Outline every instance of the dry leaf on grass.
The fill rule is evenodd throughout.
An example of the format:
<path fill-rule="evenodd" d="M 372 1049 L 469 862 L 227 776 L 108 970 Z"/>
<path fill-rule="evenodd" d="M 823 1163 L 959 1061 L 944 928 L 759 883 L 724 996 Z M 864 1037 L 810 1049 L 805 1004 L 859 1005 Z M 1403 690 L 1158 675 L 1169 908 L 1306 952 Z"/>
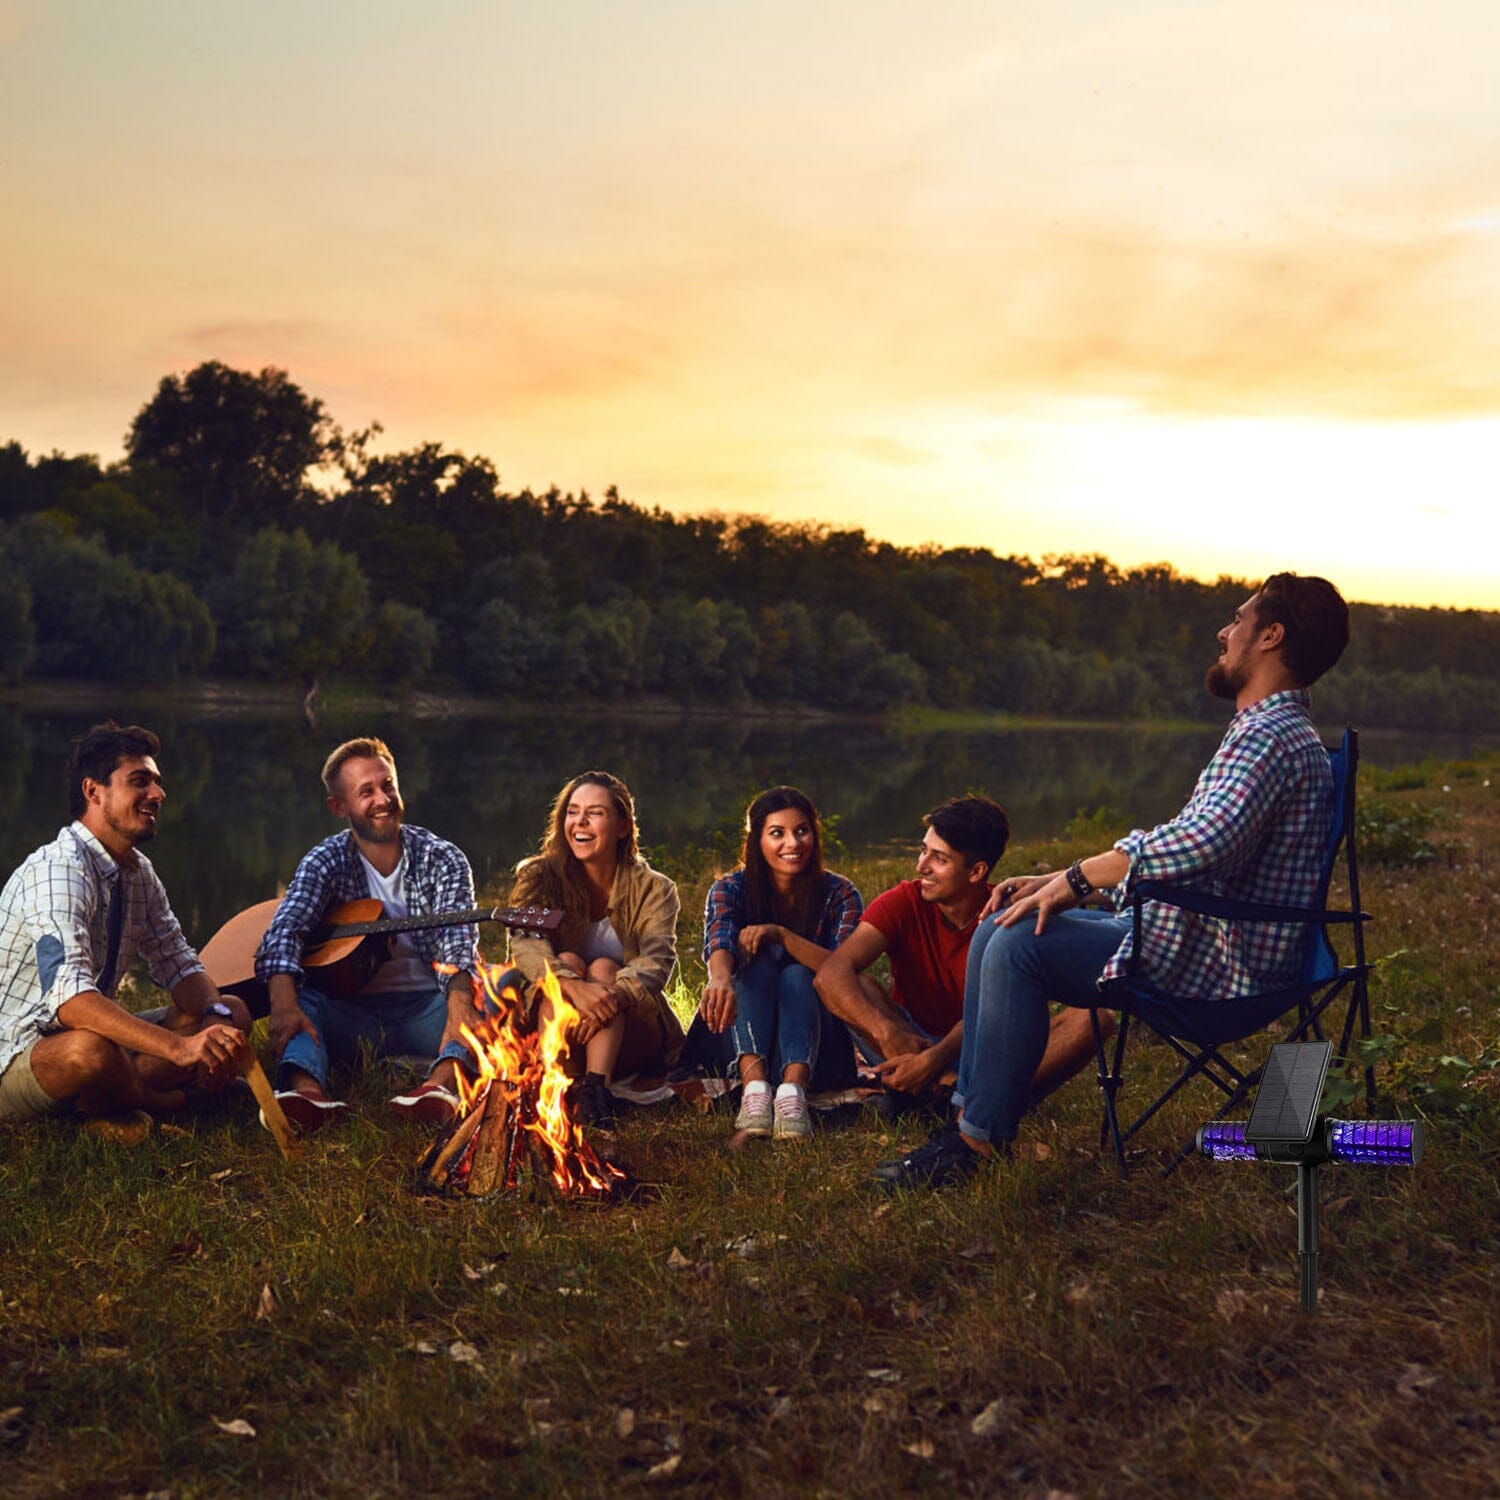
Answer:
<path fill-rule="evenodd" d="M 1227 1288 L 1219 1291 L 1215 1297 L 1215 1310 L 1218 1317 L 1226 1323 L 1231 1323 L 1246 1312 L 1249 1306 L 1248 1294 L 1242 1288 Z"/>
<path fill-rule="evenodd" d="M 210 1180 L 216 1183 L 221 1183 L 227 1180 L 234 1175 L 234 1169 L 229 1168 L 210 1174 Z"/>
<path fill-rule="evenodd" d="M 673 1475 L 681 1463 L 683 1456 L 679 1453 L 675 1453 L 649 1468 L 646 1475 L 647 1480 L 660 1480 L 668 1478 Z"/>
<path fill-rule="evenodd" d="M 922 1438 L 910 1443 L 901 1445 L 904 1452 L 921 1459 L 931 1459 L 935 1453 L 935 1446 L 930 1439 Z"/>
<path fill-rule="evenodd" d="M 1066 1288 L 1063 1294 L 1063 1301 L 1080 1316 L 1091 1316 L 1097 1309 L 1097 1298 L 1090 1284 L 1086 1281 L 1078 1281 Z"/>
<path fill-rule="evenodd" d="M 987 1438 L 999 1437 L 1010 1429 L 1010 1419 L 1007 1404 L 1003 1399 L 998 1398 L 986 1406 L 971 1422 L 971 1432 L 977 1436 Z"/>
<path fill-rule="evenodd" d="M 630 1437 L 634 1431 L 636 1419 L 634 1409 L 629 1407 L 621 1407 L 616 1414 L 614 1424 L 614 1430 L 616 1437 L 622 1440 Z"/>
<path fill-rule="evenodd" d="M 26 1429 L 24 1419 L 25 1410 L 21 1405 L 0 1409 L 0 1446 L 9 1445 L 20 1441 L 25 1435 Z"/>
<path fill-rule="evenodd" d="M 480 1367 L 482 1363 L 478 1350 L 475 1346 L 464 1341 L 459 1340 L 451 1343 L 448 1347 L 447 1352 L 448 1356 L 453 1362 L 476 1367 Z"/>
<path fill-rule="evenodd" d="M 1397 1377 L 1395 1383 L 1395 1389 L 1401 1396 L 1412 1397 L 1434 1386 L 1441 1378 L 1441 1373 L 1433 1371 L 1419 1363 L 1407 1363 Z"/>
<path fill-rule="evenodd" d="M 214 1422 L 216 1427 L 225 1434 L 242 1437 L 253 1438 L 257 1436 L 256 1430 L 247 1420 L 240 1418 L 225 1422 L 215 1418 Z"/>
<path fill-rule="evenodd" d="M 472 1282 L 479 1281 L 491 1274 L 496 1268 L 496 1262 L 485 1262 L 476 1267 L 465 1262 L 461 1264 L 461 1272 L 465 1279 Z"/>
<path fill-rule="evenodd" d="M 279 1310 L 278 1304 L 274 1293 L 269 1283 L 265 1283 L 261 1291 L 255 1316 L 256 1321 L 267 1320 L 275 1316 Z"/>
<path fill-rule="evenodd" d="M 866 1379 L 885 1382 L 899 1382 L 902 1377 L 900 1371 L 890 1367 L 880 1367 L 866 1370 L 862 1373 Z"/>
<path fill-rule="evenodd" d="M 692 1264 L 689 1258 L 684 1255 L 680 1249 L 674 1246 L 669 1255 L 666 1263 L 669 1270 L 681 1270 L 687 1268 Z"/>

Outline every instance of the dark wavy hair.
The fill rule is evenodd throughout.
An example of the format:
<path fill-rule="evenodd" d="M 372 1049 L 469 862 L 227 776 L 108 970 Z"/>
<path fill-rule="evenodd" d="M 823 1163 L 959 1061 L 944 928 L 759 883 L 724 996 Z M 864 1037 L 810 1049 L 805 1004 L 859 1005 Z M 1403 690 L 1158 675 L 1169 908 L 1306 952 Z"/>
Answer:
<path fill-rule="evenodd" d="M 783 922 L 802 937 L 811 937 L 816 925 L 824 873 L 821 820 L 817 807 L 807 795 L 793 786 L 776 786 L 761 793 L 747 806 L 742 864 L 746 879 L 746 911 L 748 923 Z M 772 876 L 760 844 L 765 823 L 772 814 L 790 809 L 804 814 L 812 830 L 812 855 L 793 881 L 789 909 L 780 905 Z"/>
<path fill-rule="evenodd" d="M 1338 662 L 1350 639 L 1349 609 L 1336 587 L 1321 577 L 1282 572 L 1268 576 L 1256 594 L 1256 627 L 1261 630 L 1279 622 L 1285 628 L 1281 656 L 1298 685 L 1307 688 Z"/>
<path fill-rule="evenodd" d="M 563 909 L 565 916 L 564 926 L 553 944 L 558 951 L 580 944 L 589 919 L 589 895 L 583 867 L 567 843 L 564 829 L 567 806 L 581 785 L 592 784 L 605 788 L 626 828 L 616 843 L 618 865 L 634 864 L 638 858 L 638 836 L 633 797 L 625 783 L 607 771 L 590 770 L 571 778 L 556 796 L 538 852 L 517 864 L 511 899 L 514 904 L 531 904 Z"/>
<path fill-rule="evenodd" d="M 93 726 L 75 742 L 65 768 L 65 788 L 69 819 L 81 819 L 88 807 L 81 783 L 86 779 L 106 784 L 123 759 L 160 756 L 161 745 L 157 734 L 138 725 L 121 727 L 111 719 Z"/>

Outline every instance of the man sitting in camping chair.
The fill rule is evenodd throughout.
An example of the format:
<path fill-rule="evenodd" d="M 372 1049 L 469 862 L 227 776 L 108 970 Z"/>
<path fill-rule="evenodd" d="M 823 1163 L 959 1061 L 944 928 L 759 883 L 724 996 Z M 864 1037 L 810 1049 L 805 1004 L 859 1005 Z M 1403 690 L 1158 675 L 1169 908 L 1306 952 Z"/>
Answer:
<path fill-rule="evenodd" d="M 1219 634 L 1220 656 L 1205 678 L 1209 692 L 1233 701 L 1237 711 L 1187 805 L 1175 818 L 1151 831 L 1134 830 L 1110 850 L 1076 862 L 1064 873 L 1009 878 L 998 886 L 972 940 L 967 967 L 962 1044 L 954 1102 L 961 1112 L 950 1128 L 904 1158 L 879 1164 L 874 1175 L 883 1186 L 939 1186 L 970 1174 L 983 1159 L 1007 1148 L 1030 1101 L 1030 1082 L 1048 1041 L 1050 1000 L 1088 1009 L 1101 1005 L 1100 987 L 1125 973 L 1133 958 L 1130 918 L 1082 905 L 1096 889 L 1113 888 L 1122 902 L 1140 881 L 1166 880 L 1237 900 L 1306 908 L 1319 892 L 1336 807 L 1329 758 L 1311 722 L 1307 688 L 1337 662 L 1349 639 L 1348 609 L 1338 591 L 1326 580 L 1279 572 L 1267 579 Z M 1296 980 L 1310 929 L 1300 922 L 1231 923 L 1148 901 L 1132 972 L 1170 994 L 1230 997 L 1277 989 Z"/>

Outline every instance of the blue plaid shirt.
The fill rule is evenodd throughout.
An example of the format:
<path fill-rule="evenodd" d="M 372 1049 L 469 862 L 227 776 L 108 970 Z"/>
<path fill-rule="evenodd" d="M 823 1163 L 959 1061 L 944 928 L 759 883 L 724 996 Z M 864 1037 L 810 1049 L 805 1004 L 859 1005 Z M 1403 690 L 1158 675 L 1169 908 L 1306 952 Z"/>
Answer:
<path fill-rule="evenodd" d="M 168 991 L 203 967 L 183 935 L 149 859 L 137 851 L 131 861 L 119 864 L 82 822 L 74 822 L 21 863 L 0 893 L 0 1073 L 41 1035 L 59 1028 L 57 1009 L 79 993 L 98 989 L 108 953 L 107 914 L 114 885 L 121 882 L 123 922 L 114 980 L 106 994 L 112 999 L 119 982 L 138 958 L 144 961 L 153 981 Z"/>
<path fill-rule="evenodd" d="M 1237 900 L 1300 906 L 1317 905 L 1325 847 L 1335 814 L 1329 758 L 1310 720 L 1308 693 L 1297 689 L 1270 695 L 1236 714 L 1186 806 L 1174 819 L 1150 831 L 1134 830 L 1114 846 L 1129 856 L 1130 869 L 1116 896 L 1122 906 L 1139 880 L 1161 880 Z M 1138 974 L 1171 995 L 1200 999 L 1225 999 L 1279 989 L 1296 981 L 1311 927 L 1294 923 L 1229 922 L 1148 901 L 1144 909 Z M 1128 936 L 1101 975 L 1101 985 L 1126 973 L 1133 940 Z"/>
<path fill-rule="evenodd" d="M 300 985 L 304 977 L 300 961 L 309 935 L 332 906 L 370 897 L 367 874 L 350 832 L 346 830 L 324 840 L 303 856 L 256 955 L 256 975 L 263 983 L 278 972 L 292 975 Z M 399 829 L 406 863 L 405 888 L 410 915 L 428 915 L 471 909 L 475 903 L 472 872 L 466 856 L 457 846 L 420 827 L 405 824 Z M 407 934 L 420 957 L 429 964 L 442 964 L 474 973 L 476 961 L 477 929 L 471 925 L 416 930 Z"/>
<path fill-rule="evenodd" d="M 720 878 L 710 887 L 705 908 L 703 955 L 705 963 L 714 951 L 729 951 L 738 960 L 737 942 L 741 929 L 748 924 L 746 911 L 747 883 L 742 868 Z M 814 931 L 803 935 L 810 941 L 831 951 L 852 934 L 863 912 L 863 902 L 859 891 L 847 878 L 830 871 L 824 871 L 823 897 Z"/>

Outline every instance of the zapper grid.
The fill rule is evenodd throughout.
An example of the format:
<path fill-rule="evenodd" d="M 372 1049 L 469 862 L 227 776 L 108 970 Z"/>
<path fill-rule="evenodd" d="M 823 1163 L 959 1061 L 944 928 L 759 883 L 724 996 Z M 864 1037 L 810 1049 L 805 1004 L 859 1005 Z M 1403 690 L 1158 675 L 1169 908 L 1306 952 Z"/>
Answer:
<path fill-rule="evenodd" d="M 1350 1121 L 1330 1120 L 1327 1125 L 1327 1142 L 1330 1159 L 1336 1163 L 1394 1166 L 1412 1166 L 1420 1159 L 1423 1133 L 1420 1121 Z"/>
<path fill-rule="evenodd" d="M 1203 1154 L 1217 1160 L 1253 1161 L 1257 1159 L 1256 1147 L 1245 1140 L 1245 1126 L 1242 1122 L 1216 1121 L 1204 1125 L 1199 1131 L 1199 1148 Z"/>

